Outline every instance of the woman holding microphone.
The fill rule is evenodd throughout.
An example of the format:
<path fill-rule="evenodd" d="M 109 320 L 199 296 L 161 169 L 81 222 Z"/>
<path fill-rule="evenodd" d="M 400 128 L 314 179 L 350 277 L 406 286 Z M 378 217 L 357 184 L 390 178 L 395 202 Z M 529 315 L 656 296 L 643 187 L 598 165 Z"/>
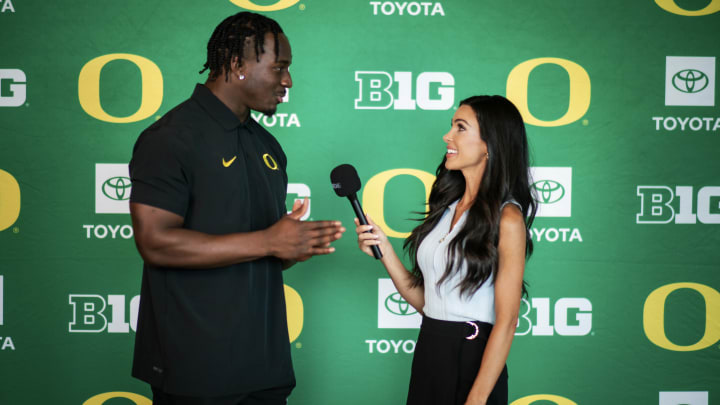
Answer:
<path fill-rule="evenodd" d="M 404 246 L 411 258 L 412 268 L 408 271 L 395 253 L 384 232 L 369 218 L 369 225 L 359 225 L 356 220 L 359 247 L 372 257 L 371 246 L 378 246 L 383 254 L 382 262 L 398 291 L 423 317 L 414 355 L 407 404 L 459 405 L 508 404 L 508 394 L 506 362 L 514 335 L 522 296 L 525 291 L 523 276 L 526 258 L 533 252 L 529 231 L 537 208 L 530 190 L 528 143 L 522 117 L 511 102 L 500 96 L 474 96 L 462 101 L 452 119 L 450 131 L 442 137 L 447 145 L 446 154 L 436 172 L 437 176 L 430 194 L 426 216 L 405 241 Z"/>

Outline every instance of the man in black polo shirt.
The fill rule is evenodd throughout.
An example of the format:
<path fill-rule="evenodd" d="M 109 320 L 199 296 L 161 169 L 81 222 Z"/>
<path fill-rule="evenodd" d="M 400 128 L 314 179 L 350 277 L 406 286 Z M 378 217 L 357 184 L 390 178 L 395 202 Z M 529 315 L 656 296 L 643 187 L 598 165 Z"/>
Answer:
<path fill-rule="evenodd" d="M 332 253 L 330 243 L 338 239 L 344 230 L 338 221 L 300 222 L 308 207 L 307 201 L 295 204 L 291 214 L 286 215 L 287 163 L 283 150 L 274 137 L 249 116 L 252 109 L 272 116 L 292 82 L 288 69 L 292 58 L 290 45 L 280 26 L 273 20 L 254 13 L 243 12 L 225 19 L 215 30 L 209 42 L 205 70 L 211 70 L 206 84 L 197 85 L 190 99 L 182 103 L 144 131 L 136 142 L 130 167 L 132 181 L 131 214 L 137 247 L 145 262 L 132 375 L 151 384 L 155 404 L 284 404 L 295 383 L 289 346 L 282 269 L 315 255 Z"/>

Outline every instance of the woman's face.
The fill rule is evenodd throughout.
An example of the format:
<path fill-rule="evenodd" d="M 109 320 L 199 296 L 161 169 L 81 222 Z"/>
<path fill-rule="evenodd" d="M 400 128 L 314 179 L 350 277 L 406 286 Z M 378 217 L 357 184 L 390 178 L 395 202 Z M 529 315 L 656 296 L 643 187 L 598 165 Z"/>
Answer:
<path fill-rule="evenodd" d="M 487 144 L 481 139 L 479 123 L 473 110 L 469 105 L 462 105 L 456 111 L 452 119 L 451 130 L 442 138 L 447 144 L 446 162 L 445 167 L 449 170 L 461 170 L 466 176 L 471 173 L 482 174 L 486 165 L 487 157 Z"/>

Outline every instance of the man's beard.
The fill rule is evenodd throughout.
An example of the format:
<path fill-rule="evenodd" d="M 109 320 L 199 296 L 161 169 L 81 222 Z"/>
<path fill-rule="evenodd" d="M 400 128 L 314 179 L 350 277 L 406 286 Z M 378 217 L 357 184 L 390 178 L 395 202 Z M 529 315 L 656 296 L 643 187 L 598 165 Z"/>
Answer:
<path fill-rule="evenodd" d="M 270 110 L 260 111 L 258 112 L 260 112 L 266 116 L 269 117 L 273 116 L 276 113 L 277 109 L 278 108 L 274 108 Z"/>

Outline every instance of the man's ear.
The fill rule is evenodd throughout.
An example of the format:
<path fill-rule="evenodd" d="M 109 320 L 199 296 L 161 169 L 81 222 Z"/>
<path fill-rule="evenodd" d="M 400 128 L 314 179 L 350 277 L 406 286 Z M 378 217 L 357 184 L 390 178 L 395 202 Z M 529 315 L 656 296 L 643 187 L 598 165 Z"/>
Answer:
<path fill-rule="evenodd" d="M 231 60 L 230 66 L 231 68 L 231 74 L 237 77 L 237 76 L 241 74 L 244 75 L 245 73 L 245 66 L 241 65 L 241 62 L 239 57 L 238 56 L 234 56 Z"/>

